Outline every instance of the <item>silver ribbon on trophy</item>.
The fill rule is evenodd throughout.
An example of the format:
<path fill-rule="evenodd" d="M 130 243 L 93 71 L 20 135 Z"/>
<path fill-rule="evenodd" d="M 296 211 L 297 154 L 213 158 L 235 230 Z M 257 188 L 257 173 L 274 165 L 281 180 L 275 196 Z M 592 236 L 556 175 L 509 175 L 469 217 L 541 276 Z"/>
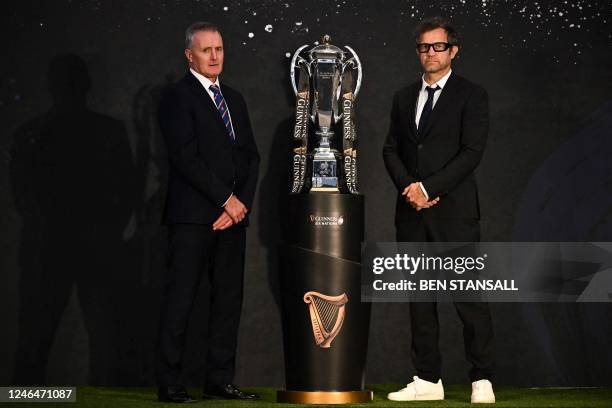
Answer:
<path fill-rule="evenodd" d="M 290 76 L 296 97 L 296 120 L 294 129 L 293 176 L 292 194 L 302 193 L 305 188 L 315 192 L 342 192 L 358 194 L 357 179 L 357 160 L 356 137 L 354 121 L 354 102 L 361 86 L 362 68 L 359 58 L 351 47 L 345 46 L 345 50 L 330 44 L 330 35 L 325 35 L 322 40 L 322 44 L 312 47 L 304 45 L 295 52 L 291 61 Z M 313 149 L 308 149 L 309 126 L 312 122 L 316 127 L 315 135 L 318 140 L 317 146 Z M 332 141 L 335 132 L 341 125 L 342 131 L 342 142 L 341 151 L 335 148 Z M 306 174 L 313 174 L 310 178 Z"/>

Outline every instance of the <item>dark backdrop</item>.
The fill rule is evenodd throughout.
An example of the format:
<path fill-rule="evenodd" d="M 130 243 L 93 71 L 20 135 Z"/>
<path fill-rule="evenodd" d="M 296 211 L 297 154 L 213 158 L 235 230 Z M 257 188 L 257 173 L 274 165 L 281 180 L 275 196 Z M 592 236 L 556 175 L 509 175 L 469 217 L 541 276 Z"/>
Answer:
<path fill-rule="evenodd" d="M 160 88 L 184 75 L 183 30 L 194 20 L 212 20 L 222 27 L 227 52 L 223 80 L 240 90 L 247 100 L 262 159 L 261 176 L 248 239 L 244 305 L 237 364 L 237 383 L 245 385 L 283 385 L 282 339 L 278 305 L 276 248 L 285 216 L 292 106 L 288 75 L 289 53 L 328 32 L 337 45 L 349 44 L 359 53 L 366 71 L 357 114 L 360 155 L 360 188 L 366 197 L 366 237 L 369 242 L 394 240 L 393 215 L 395 191 L 384 170 L 381 154 L 393 91 L 420 77 L 409 31 L 424 15 L 449 15 L 463 34 L 463 46 L 453 70 L 487 88 L 490 96 L 491 129 L 486 153 L 479 170 L 483 241 L 583 241 L 612 239 L 612 176 L 608 163 L 612 154 L 612 132 L 610 3 L 606 1 L 533 2 L 400 1 L 169 1 L 162 2 L 136 1 L 19 1 L 3 4 L 0 77 L 0 273 L 0 383 L 152 384 L 161 274 L 165 255 L 165 231 L 159 224 L 164 192 L 165 157 L 155 117 Z M 522 385 L 591 385 L 612 383 L 612 329 L 610 304 L 496 304 L 492 306 L 498 351 L 498 383 Z M 408 306 L 404 304 L 374 304 L 368 358 L 367 382 L 406 382 L 411 374 Z M 446 383 L 468 382 L 459 321 L 451 305 L 441 305 L 443 372 Z M 204 353 L 202 308 L 196 303 L 188 338 L 186 370 L 190 383 L 199 384 Z"/>

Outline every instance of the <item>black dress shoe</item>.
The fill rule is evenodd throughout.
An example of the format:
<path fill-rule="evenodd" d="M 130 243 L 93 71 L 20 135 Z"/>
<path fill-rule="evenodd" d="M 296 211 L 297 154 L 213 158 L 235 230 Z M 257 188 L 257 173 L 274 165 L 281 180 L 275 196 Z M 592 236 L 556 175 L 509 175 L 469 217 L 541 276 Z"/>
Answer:
<path fill-rule="evenodd" d="M 184 403 L 189 403 L 197 401 L 189 395 L 185 387 L 181 385 L 172 386 L 158 387 L 158 402 Z"/>
<path fill-rule="evenodd" d="M 226 385 L 207 386 L 204 390 L 203 399 L 226 399 L 249 400 L 256 400 L 260 397 L 256 394 L 249 394 L 242 391 L 232 384 L 224 384 Z"/>

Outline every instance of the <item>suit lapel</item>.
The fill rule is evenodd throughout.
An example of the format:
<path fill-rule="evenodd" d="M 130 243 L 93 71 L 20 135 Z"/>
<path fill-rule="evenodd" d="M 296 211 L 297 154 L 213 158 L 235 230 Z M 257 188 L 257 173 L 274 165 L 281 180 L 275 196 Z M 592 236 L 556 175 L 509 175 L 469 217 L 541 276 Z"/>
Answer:
<path fill-rule="evenodd" d="M 409 108 L 410 115 L 409 126 L 409 137 L 415 142 L 417 142 L 417 130 L 415 121 L 416 115 L 416 111 L 419 93 L 421 85 L 421 81 L 415 83 L 412 88 L 409 94 L 409 100 L 407 101 Z"/>
<path fill-rule="evenodd" d="M 198 80 L 191 72 L 188 72 L 186 77 L 192 87 L 193 92 L 196 96 L 203 104 L 225 131 L 225 125 L 218 110 L 207 91 Z"/>
<path fill-rule="evenodd" d="M 423 133 L 419 136 L 422 141 L 428 134 L 435 123 L 439 122 L 447 108 L 455 98 L 455 95 L 457 91 L 457 83 L 454 72 L 452 72 L 443 89 L 441 94 L 435 104 Z"/>

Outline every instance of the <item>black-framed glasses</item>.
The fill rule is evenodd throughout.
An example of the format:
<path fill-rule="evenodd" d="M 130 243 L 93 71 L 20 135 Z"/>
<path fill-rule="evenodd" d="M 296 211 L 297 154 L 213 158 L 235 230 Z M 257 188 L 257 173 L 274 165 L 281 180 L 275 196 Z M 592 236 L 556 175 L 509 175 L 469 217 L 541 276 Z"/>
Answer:
<path fill-rule="evenodd" d="M 447 50 L 447 49 L 451 47 L 451 44 L 446 42 L 438 42 L 434 43 L 420 43 L 416 44 L 416 48 L 419 53 L 427 53 L 431 47 L 432 48 L 433 48 L 435 52 L 442 52 Z"/>

